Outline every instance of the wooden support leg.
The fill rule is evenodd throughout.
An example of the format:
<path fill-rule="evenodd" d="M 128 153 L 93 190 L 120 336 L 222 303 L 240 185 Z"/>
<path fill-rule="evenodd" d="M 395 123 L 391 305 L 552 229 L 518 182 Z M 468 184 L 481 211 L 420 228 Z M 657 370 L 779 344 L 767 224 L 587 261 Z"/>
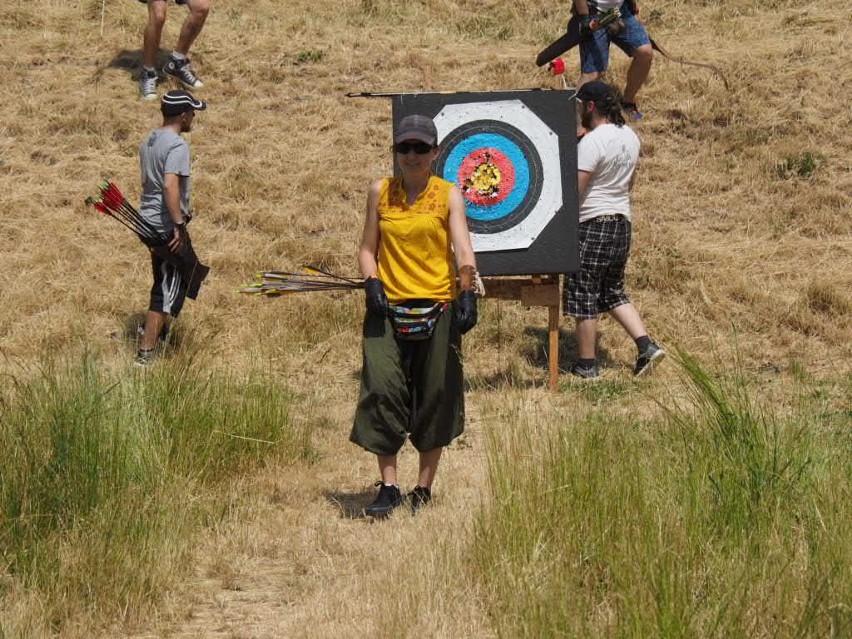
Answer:
<path fill-rule="evenodd" d="M 560 293 L 558 276 L 550 275 L 532 275 L 530 279 L 490 278 L 485 278 L 485 287 L 489 297 L 500 299 L 519 300 L 523 306 L 548 307 L 548 349 L 549 375 L 548 388 L 556 391 L 558 383 L 558 362 L 560 311 Z"/>
<path fill-rule="evenodd" d="M 550 305 L 548 308 L 549 349 L 549 390 L 557 390 L 558 376 L 559 342 L 559 305 Z"/>

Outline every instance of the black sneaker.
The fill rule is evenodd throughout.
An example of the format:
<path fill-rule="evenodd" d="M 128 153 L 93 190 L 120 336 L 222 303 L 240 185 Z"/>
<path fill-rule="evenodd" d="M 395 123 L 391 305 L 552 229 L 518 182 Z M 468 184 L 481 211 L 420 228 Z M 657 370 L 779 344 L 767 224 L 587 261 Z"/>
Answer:
<path fill-rule="evenodd" d="M 652 342 L 645 351 L 638 356 L 634 370 L 634 376 L 641 376 L 647 373 L 659 362 L 665 357 L 665 352 L 662 348 Z"/>
<path fill-rule="evenodd" d="M 416 515 L 421 509 L 429 505 L 432 498 L 430 489 L 418 485 L 407 495 L 412 509 L 412 513 Z"/>
<path fill-rule="evenodd" d="M 203 83 L 193 72 L 190 66 L 189 58 L 184 58 L 179 60 L 170 55 L 163 68 L 163 72 L 176 78 L 184 85 L 188 88 L 199 88 L 203 87 Z"/>
<path fill-rule="evenodd" d="M 389 516 L 394 509 L 399 506 L 405 501 L 405 497 L 400 491 L 398 486 L 392 486 L 385 485 L 382 481 L 378 481 L 375 485 L 380 486 L 378 494 L 375 500 L 370 505 L 366 507 L 364 512 L 368 516 L 379 518 L 383 518 Z"/>
<path fill-rule="evenodd" d="M 570 370 L 571 374 L 577 377 L 590 380 L 599 378 L 600 374 L 597 364 L 589 366 L 575 363 Z"/>

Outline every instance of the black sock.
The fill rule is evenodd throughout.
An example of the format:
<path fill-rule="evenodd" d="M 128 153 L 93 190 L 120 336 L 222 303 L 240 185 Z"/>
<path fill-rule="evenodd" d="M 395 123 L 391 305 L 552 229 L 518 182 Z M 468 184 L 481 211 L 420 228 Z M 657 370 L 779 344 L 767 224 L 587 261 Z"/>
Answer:
<path fill-rule="evenodd" d="M 596 359 L 592 358 L 586 359 L 580 358 L 576 361 L 578 365 L 584 367 L 592 367 L 596 365 Z"/>
<path fill-rule="evenodd" d="M 635 343 L 639 352 L 642 353 L 646 351 L 653 343 L 647 334 L 636 339 Z"/>

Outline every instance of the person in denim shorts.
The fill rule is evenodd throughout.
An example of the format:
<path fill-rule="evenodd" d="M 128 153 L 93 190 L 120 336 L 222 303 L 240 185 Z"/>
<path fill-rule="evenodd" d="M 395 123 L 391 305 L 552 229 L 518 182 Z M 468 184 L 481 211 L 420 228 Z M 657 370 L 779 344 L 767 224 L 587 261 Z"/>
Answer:
<path fill-rule="evenodd" d="M 649 74 L 653 57 L 653 50 L 649 35 L 637 17 L 639 11 L 637 0 L 574 0 L 574 11 L 581 23 L 581 40 L 579 46 L 582 72 L 578 85 L 581 86 L 587 82 L 600 79 L 608 67 L 610 42 L 614 43 L 632 59 L 627 75 L 627 79 L 623 97 L 623 106 L 632 119 L 639 119 L 643 117 L 637 106 L 636 96 Z M 608 26 L 592 31 L 593 21 L 602 14 L 616 8 L 620 14 L 620 20 Z"/>
<path fill-rule="evenodd" d="M 625 292 L 624 277 L 631 241 L 631 213 L 629 193 L 633 185 L 640 144 L 636 135 L 625 123 L 618 94 L 611 86 L 599 81 L 591 81 L 581 86 L 576 96 L 581 102 L 581 122 L 588 132 L 578 144 L 578 191 L 580 195 L 579 237 L 580 253 L 580 271 L 565 277 L 563 313 L 575 318 L 579 358 L 570 372 L 580 378 L 593 379 L 600 376 L 596 358 L 597 318 L 600 313 L 608 313 L 625 329 L 637 346 L 638 354 L 633 373 L 637 376 L 645 375 L 666 353 L 650 339 L 641 317 Z"/>
<path fill-rule="evenodd" d="M 200 33 L 205 23 L 211 7 L 211 0 L 174 0 L 175 4 L 187 6 L 188 14 L 182 25 L 176 47 L 169 55 L 162 69 L 163 73 L 174 78 L 188 89 L 200 89 L 204 84 L 192 69 L 188 55 L 190 48 Z M 140 97 L 145 100 L 156 100 L 158 76 L 155 66 L 167 12 L 167 0 L 138 0 L 148 6 L 148 21 L 143 33 L 143 65 L 139 78 L 139 87 Z"/>

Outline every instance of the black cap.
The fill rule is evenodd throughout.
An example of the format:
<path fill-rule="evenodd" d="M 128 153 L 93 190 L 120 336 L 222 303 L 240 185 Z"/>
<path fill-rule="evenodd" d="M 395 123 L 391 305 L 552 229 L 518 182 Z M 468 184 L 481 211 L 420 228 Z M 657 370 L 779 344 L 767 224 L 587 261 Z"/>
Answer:
<path fill-rule="evenodd" d="M 616 100 L 616 90 L 610 85 L 601 81 L 591 81 L 584 84 L 577 90 L 576 95 L 577 99 L 586 102 L 594 102 L 605 103 L 609 99 Z"/>
<path fill-rule="evenodd" d="M 437 144 L 438 133 L 433 120 L 427 116 L 419 115 L 410 115 L 403 118 L 400 122 L 394 136 L 394 142 L 395 144 L 408 140 L 416 140 L 421 141 L 433 146 Z"/>
<path fill-rule="evenodd" d="M 161 112 L 166 117 L 171 117 L 176 116 L 191 110 L 205 110 L 207 106 L 206 102 L 201 100 L 197 100 L 188 92 L 184 90 L 173 90 L 166 93 L 163 97 L 161 103 Z"/>

